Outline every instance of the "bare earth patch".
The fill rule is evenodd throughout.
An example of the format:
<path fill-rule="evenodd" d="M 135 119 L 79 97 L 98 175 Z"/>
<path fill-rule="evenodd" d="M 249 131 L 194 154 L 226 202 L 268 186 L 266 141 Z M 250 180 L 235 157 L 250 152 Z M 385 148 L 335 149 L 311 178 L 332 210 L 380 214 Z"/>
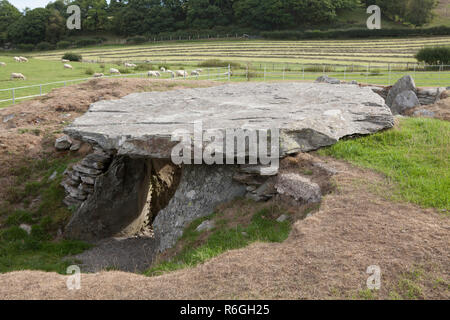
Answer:
<path fill-rule="evenodd" d="M 361 291 L 366 289 L 367 266 L 378 265 L 381 269 L 381 289 L 374 295 L 378 298 L 423 298 L 449 299 L 449 260 L 450 226 L 448 217 L 432 209 L 424 209 L 410 204 L 389 201 L 386 197 L 393 186 L 388 184 L 382 176 L 365 169 L 358 168 L 343 162 L 327 159 L 328 164 L 340 172 L 334 177 L 337 190 L 326 196 L 319 211 L 303 220 L 296 222 L 288 240 L 279 244 L 257 243 L 243 249 L 230 251 L 195 268 L 182 270 L 156 277 L 149 277 L 123 272 L 105 272 L 82 275 L 81 290 L 69 291 L 66 287 L 66 277 L 55 273 L 27 271 L 14 272 L 0 275 L 0 298 L 9 299 L 232 299 L 238 298 L 303 299 L 358 298 Z"/>

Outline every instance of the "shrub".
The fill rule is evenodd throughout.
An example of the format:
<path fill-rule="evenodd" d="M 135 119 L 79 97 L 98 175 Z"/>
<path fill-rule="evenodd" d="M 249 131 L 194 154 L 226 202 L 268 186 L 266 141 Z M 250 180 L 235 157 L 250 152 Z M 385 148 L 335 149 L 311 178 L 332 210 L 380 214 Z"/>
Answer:
<path fill-rule="evenodd" d="M 73 53 L 65 53 L 62 58 L 63 59 L 71 61 L 76 61 L 81 62 L 82 60 L 82 56 L 81 54 Z"/>
<path fill-rule="evenodd" d="M 99 44 L 103 41 L 102 40 L 98 38 L 94 38 L 90 39 L 89 38 L 87 39 L 81 39 L 76 41 L 75 44 L 77 47 L 81 47 L 92 46 L 98 44 Z"/>
<path fill-rule="evenodd" d="M 133 36 L 135 37 L 131 37 L 127 39 L 127 43 L 130 44 L 138 44 L 145 43 L 147 40 L 147 38 L 143 36 Z"/>
<path fill-rule="evenodd" d="M 58 49 L 66 49 L 70 47 L 72 43 L 69 41 L 61 41 L 56 44 L 58 45 L 56 45 Z"/>
<path fill-rule="evenodd" d="M 208 59 L 210 60 L 206 60 L 198 64 L 198 67 L 228 67 L 229 65 L 233 68 L 240 68 L 241 66 L 239 63 L 227 61 L 223 61 L 218 59 Z"/>
<path fill-rule="evenodd" d="M 19 44 L 15 47 L 18 47 L 16 48 L 22 51 L 25 51 L 30 52 L 28 51 L 33 51 L 35 47 L 33 44 Z"/>
<path fill-rule="evenodd" d="M 423 48 L 416 54 L 415 58 L 420 62 L 425 62 L 426 64 L 433 65 L 450 65 L 450 47 L 426 47 L 428 48 Z"/>
<path fill-rule="evenodd" d="M 85 72 L 87 75 L 92 75 L 96 72 L 93 70 L 94 69 L 90 67 L 86 69 Z"/>
<path fill-rule="evenodd" d="M 36 45 L 36 49 L 39 51 L 45 51 L 54 49 L 55 47 L 54 45 L 48 42 L 40 42 L 40 43 Z"/>
<path fill-rule="evenodd" d="M 137 64 L 137 67 L 134 68 L 134 70 L 139 71 L 144 71 L 155 70 L 155 66 L 149 63 L 144 63 L 140 64 Z"/>

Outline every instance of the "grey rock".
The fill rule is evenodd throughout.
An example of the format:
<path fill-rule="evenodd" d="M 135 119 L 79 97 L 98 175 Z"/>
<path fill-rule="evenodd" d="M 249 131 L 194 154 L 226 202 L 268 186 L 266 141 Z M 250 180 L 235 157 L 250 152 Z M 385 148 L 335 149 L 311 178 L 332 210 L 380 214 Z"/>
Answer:
<path fill-rule="evenodd" d="M 67 195 L 63 201 L 63 203 L 68 207 L 73 207 L 77 208 L 84 202 Z"/>
<path fill-rule="evenodd" d="M 86 184 L 94 185 L 95 183 L 95 179 L 97 178 L 90 176 L 84 175 L 80 177 L 82 182 L 84 182 Z"/>
<path fill-rule="evenodd" d="M 81 146 L 81 142 L 79 141 L 74 141 L 70 148 L 70 151 L 77 151 L 79 150 Z"/>
<path fill-rule="evenodd" d="M 48 180 L 51 181 L 55 180 L 58 174 L 57 171 L 54 171 L 51 176 L 50 176 Z"/>
<path fill-rule="evenodd" d="M 73 215 L 65 229 L 64 237 L 68 238 L 88 241 L 106 238 L 113 236 L 120 232 L 134 222 L 142 217 L 142 211 L 146 203 L 150 177 L 151 163 L 149 159 L 131 159 L 127 157 L 117 157 L 111 164 L 107 172 L 96 179 L 95 192 L 87 198 Z M 84 200 L 77 197 L 71 194 L 69 195 L 78 200 Z M 78 188 L 74 190 L 81 192 Z"/>
<path fill-rule="evenodd" d="M 197 232 L 208 231 L 213 230 L 211 229 L 215 228 L 215 224 L 214 221 L 208 220 L 206 220 L 202 222 L 196 229 Z"/>
<path fill-rule="evenodd" d="M 315 161 L 317 162 L 313 162 L 313 166 L 314 166 L 324 171 L 329 175 L 335 175 L 339 173 L 339 171 L 333 167 L 330 166 L 325 163 L 320 161 Z"/>
<path fill-rule="evenodd" d="M 289 219 L 289 216 L 287 214 L 283 214 L 275 220 L 278 222 L 283 222 Z"/>
<path fill-rule="evenodd" d="M 55 140 L 55 147 L 56 149 L 61 151 L 70 149 L 70 148 L 72 144 L 72 140 L 69 136 L 65 135 Z"/>
<path fill-rule="evenodd" d="M 80 164 L 77 164 L 73 166 L 73 170 L 83 174 L 92 175 L 98 175 L 102 173 L 102 171 L 97 169 L 90 168 Z"/>
<path fill-rule="evenodd" d="M 397 82 L 390 90 L 386 99 L 386 103 L 390 108 L 392 105 L 397 95 L 405 91 L 411 91 L 415 92 L 416 88 L 414 80 L 410 75 L 406 75 L 397 81 Z"/>
<path fill-rule="evenodd" d="M 11 120 L 15 118 L 15 114 L 10 114 L 3 117 L 3 123 L 6 123 Z"/>
<path fill-rule="evenodd" d="M 397 95 L 391 107 L 391 110 L 393 114 L 401 114 L 407 110 L 408 109 L 413 108 L 420 105 L 420 102 L 414 92 L 410 90 L 406 91 L 404 91 Z"/>
<path fill-rule="evenodd" d="M 257 174 L 263 176 L 273 176 L 278 174 L 278 170 L 279 168 L 274 166 L 270 166 L 250 165 L 241 165 L 240 170 L 241 171 L 245 173 L 253 174 Z"/>
<path fill-rule="evenodd" d="M 434 117 L 435 116 L 435 112 L 433 112 L 429 110 L 424 109 L 420 109 L 415 111 L 414 111 L 413 115 L 416 116 L 430 117 Z"/>
<path fill-rule="evenodd" d="M 445 90 L 450 90 L 450 86 L 449 86 L 445 88 L 447 89 Z"/>
<path fill-rule="evenodd" d="M 282 155 L 302 151 L 309 151 L 333 144 L 341 138 L 352 135 L 373 133 L 393 126 L 393 118 L 383 99 L 368 88 L 362 88 L 355 86 L 336 86 L 328 84 L 302 83 L 250 83 L 230 84 L 206 88 L 186 89 L 163 92 L 135 93 L 118 100 L 100 101 L 92 104 L 88 112 L 74 121 L 64 131 L 71 136 L 98 146 L 105 150 L 115 151 L 120 155 L 166 159 L 170 159 L 172 149 L 178 142 L 171 142 L 171 135 L 177 128 L 193 132 L 193 121 L 202 120 L 204 130 L 214 129 L 224 132 L 225 128 L 257 130 L 271 128 L 280 128 L 280 145 Z"/>
<path fill-rule="evenodd" d="M 244 196 L 246 191 L 246 187 L 234 181 L 233 176 L 239 169 L 237 165 L 185 165 L 183 169 L 180 182 L 174 196 L 170 200 L 167 206 L 158 213 L 153 223 L 155 236 L 160 242 L 159 247 L 159 251 L 163 251 L 173 246 L 182 235 L 186 226 L 194 220 L 198 218 L 207 216 L 213 213 L 216 206 L 221 203 L 233 200 L 237 197 Z"/>
<path fill-rule="evenodd" d="M 338 79 L 329 77 L 325 75 L 319 77 L 314 81 L 317 83 L 322 83 L 335 84 L 339 84 L 342 82 Z"/>
<path fill-rule="evenodd" d="M 298 201 L 302 201 L 308 203 L 315 203 L 320 202 L 321 198 L 321 191 L 319 185 L 313 182 L 309 179 L 294 173 L 287 173 L 285 174 L 280 174 L 277 178 L 277 182 L 275 187 L 279 194 L 289 196 L 293 198 Z"/>
<path fill-rule="evenodd" d="M 103 153 L 92 153 L 87 156 L 82 160 L 80 164 L 85 167 L 98 170 L 103 170 L 109 162 L 111 158 L 107 155 Z"/>
<path fill-rule="evenodd" d="M 19 228 L 27 232 L 27 234 L 31 234 L 32 227 L 30 225 L 26 224 L 20 224 Z"/>

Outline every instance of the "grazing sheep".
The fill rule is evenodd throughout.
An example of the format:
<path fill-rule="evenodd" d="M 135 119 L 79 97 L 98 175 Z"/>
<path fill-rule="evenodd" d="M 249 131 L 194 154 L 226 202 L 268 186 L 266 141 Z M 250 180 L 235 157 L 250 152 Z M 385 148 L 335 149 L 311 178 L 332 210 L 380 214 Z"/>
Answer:
<path fill-rule="evenodd" d="M 177 70 L 176 72 L 176 76 L 179 77 L 187 77 L 188 75 L 186 71 L 184 70 Z"/>
<path fill-rule="evenodd" d="M 99 78 L 104 76 L 104 74 L 102 73 L 94 73 L 93 76 L 95 78 Z"/>
<path fill-rule="evenodd" d="M 24 57 L 20 56 L 20 58 L 19 56 L 20 62 L 28 62 L 28 59 Z"/>
<path fill-rule="evenodd" d="M 148 77 L 159 77 L 162 75 L 157 71 L 149 71 L 148 73 Z"/>
<path fill-rule="evenodd" d="M 66 63 L 70 62 L 70 60 L 64 59 L 61 60 L 62 63 Z"/>
<path fill-rule="evenodd" d="M 165 72 L 166 72 L 166 70 L 163 66 L 162 68 L 161 66 L 160 71 Z"/>
<path fill-rule="evenodd" d="M 0 66 L 4 67 L 5 65 L 6 67 L 6 63 L 2 62 L 0 62 Z"/>
<path fill-rule="evenodd" d="M 200 74 L 197 70 L 193 70 L 191 73 L 191 76 L 199 76 Z"/>
<path fill-rule="evenodd" d="M 21 73 L 11 73 L 11 80 L 16 79 L 26 80 L 26 77 Z"/>
<path fill-rule="evenodd" d="M 175 73 L 174 72 L 170 70 L 166 70 L 166 73 L 169 73 L 173 79 L 175 77 Z"/>
<path fill-rule="evenodd" d="M 124 64 L 126 68 L 127 66 L 127 68 L 130 67 L 134 68 L 137 66 L 135 64 L 131 63 L 126 63 Z"/>
<path fill-rule="evenodd" d="M 73 69 L 73 67 L 69 64 L 64 64 L 64 68 L 67 69 Z"/>
<path fill-rule="evenodd" d="M 197 73 L 202 73 L 203 71 L 203 69 L 196 69 L 195 71 L 199 72 Z"/>
<path fill-rule="evenodd" d="M 110 74 L 121 74 L 120 71 L 114 68 L 110 68 Z"/>
<path fill-rule="evenodd" d="M 14 60 L 17 62 L 21 62 L 21 59 L 18 57 L 14 57 Z"/>

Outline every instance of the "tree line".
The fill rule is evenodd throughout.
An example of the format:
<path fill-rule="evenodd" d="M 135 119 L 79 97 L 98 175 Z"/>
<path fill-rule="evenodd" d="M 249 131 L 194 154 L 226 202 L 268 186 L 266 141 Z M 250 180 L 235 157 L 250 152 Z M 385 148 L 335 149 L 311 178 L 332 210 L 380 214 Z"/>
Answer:
<path fill-rule="evenodd" d="M 57 0 L 48 4 L 45 8 L 27 9 L 21 12 L 6 0 L 0 0 L 0 44 L 10 42 L 14 44 L 30 44 L 35 45 L 43 42 L 53 44 L 74 35 L 110 33 L 123 37 L 130 37 L 139 35 L 150 37 L 155 35 L 172 33 L 185 30 L 204 30 L 233 29 L 260 31 L 289 30 L 298 30 L 332 24 L 341 12 L 375 4 L 380 6 L 384 16 L 394 20 L 420 26 L 432 20 L 432 11 L 438 0 L 272 0 L 111 0 L 108 4 L 107 0 Z M 67 9 L 68 5 L 78 5 L 81 9 L 82 31 L 73 31 L 66 29 Z"/>

